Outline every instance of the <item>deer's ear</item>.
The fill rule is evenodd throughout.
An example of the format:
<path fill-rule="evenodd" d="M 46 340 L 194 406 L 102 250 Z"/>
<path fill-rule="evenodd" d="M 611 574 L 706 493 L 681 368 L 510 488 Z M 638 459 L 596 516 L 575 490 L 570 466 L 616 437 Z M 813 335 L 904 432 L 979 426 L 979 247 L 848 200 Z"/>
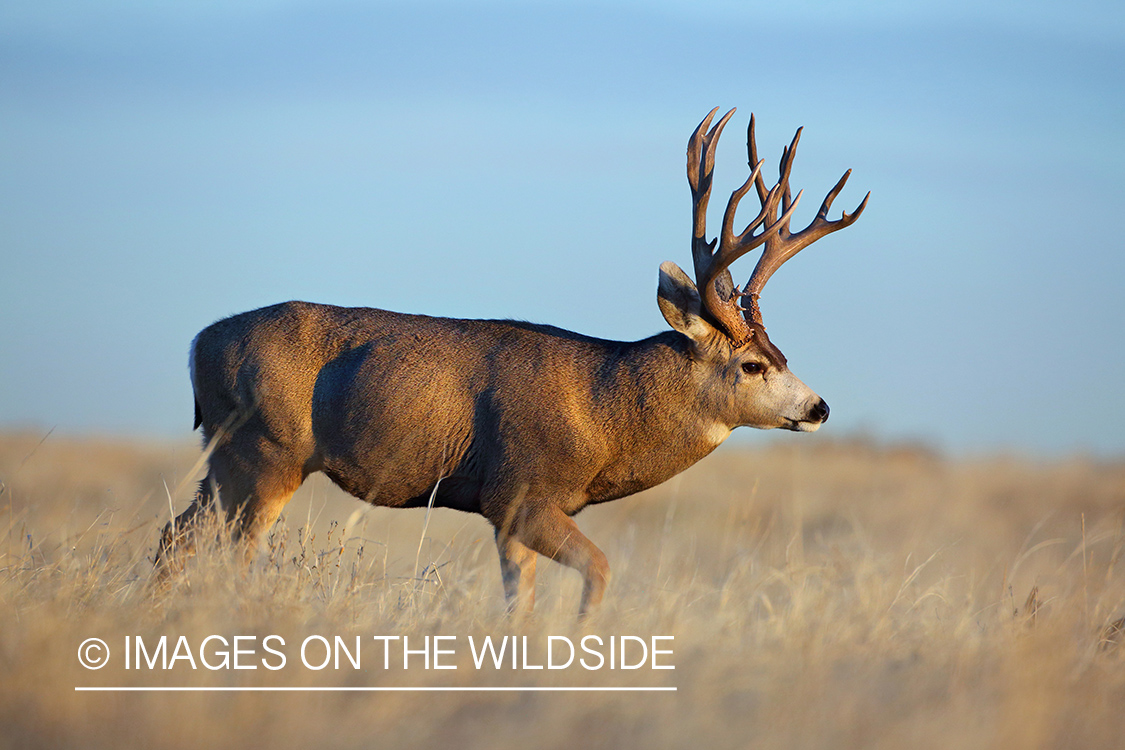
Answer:
<path fill-rule="evenodd" d="M 676 264 L 666 260 L 660 267 L 658 290 L 658 303 L 663 316 L 673 329 L 687 336 L 694 341 L 701 344 L 716 334 L 716 329 L 702 317 L 700 296 L 694 283 Z"/>

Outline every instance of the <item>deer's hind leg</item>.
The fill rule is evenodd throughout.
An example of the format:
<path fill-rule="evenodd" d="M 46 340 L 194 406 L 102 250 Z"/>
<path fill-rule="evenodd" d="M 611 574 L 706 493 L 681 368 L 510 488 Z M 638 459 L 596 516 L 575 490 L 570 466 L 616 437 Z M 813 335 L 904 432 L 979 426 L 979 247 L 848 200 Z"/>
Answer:
<path fill-rule="evenodd" d="M 307 475 L 300 464 L 282 456 L 240 455 L 223 445 L 212 455 L 207 477 L 202 481 L 195 499 L 187 509 L 165 527 L 156 559 L 158 578 L 163 579 L 182 568 L 184 562 L 194 554 L 198 535 L 208 519 L 221 515 L 233 540 L 240 543 L 248 560 L 252 557 L 261 538 L 276 521 L 282 510 Z"/>
<path fill-rule="evenodd" d="M 247 557 L 252 556 L 260 540 L 276 521 L 287 504 L 306 476 L 300 465 L 294 462 L 263 462 L 253 464 L 249 470 L 242 469 L 240 464 L 225 466 L 215 473 L 219 476 L 219 499 L 231 528 L 232 538 L 244 546 Z M 225 474 L 226 484 L 222 483 Z"/>
<path fill-rule="evenodd" d="M 193 500 L 187 509 L 164 527 L 155 558 L 156 581 L 162 584 L 172 575 L 182 570 L 184 563 L 195 554 L 197 537 L 201 528 L 216 519 L 215 508 L 216 485 L 210 473 L 201 481 Z"/>

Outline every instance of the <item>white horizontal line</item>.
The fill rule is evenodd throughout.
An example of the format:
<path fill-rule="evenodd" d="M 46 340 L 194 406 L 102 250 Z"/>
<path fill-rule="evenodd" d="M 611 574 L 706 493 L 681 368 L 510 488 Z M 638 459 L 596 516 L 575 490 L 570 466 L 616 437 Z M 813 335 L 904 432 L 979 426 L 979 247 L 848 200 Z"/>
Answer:
<path fill-rule="evenodd" d="M 297 686 L 227 686 L 205 687 L 181 686 L 75 686 L 75 692 L 676 692 L 676 687 L 601 687 L 595 686 L 575 687 L 527 686 L 414 686 L 400 687 L 368 686 L 336 687 L 314 686 L 303 687 Z"/>

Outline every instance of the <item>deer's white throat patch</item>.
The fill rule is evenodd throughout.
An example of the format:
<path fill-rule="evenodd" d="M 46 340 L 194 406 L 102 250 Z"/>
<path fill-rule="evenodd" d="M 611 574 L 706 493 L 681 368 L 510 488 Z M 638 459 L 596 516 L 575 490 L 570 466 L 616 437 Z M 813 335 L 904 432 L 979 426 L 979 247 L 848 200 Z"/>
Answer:
<path fill-rule="evenodd" d="M 718 422 L 713 422 L 704 430 L 704 439 L 711 445 L 717 446 L 723 442 L 731 433 L 731 429 L 727 426 Z"/>

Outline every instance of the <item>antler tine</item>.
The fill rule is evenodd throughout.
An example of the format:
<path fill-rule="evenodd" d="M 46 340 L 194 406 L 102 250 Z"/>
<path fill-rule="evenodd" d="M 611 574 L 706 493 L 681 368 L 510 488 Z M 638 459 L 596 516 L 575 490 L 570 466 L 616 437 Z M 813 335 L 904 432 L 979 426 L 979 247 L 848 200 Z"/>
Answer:
<path fill-rule="evenodd" d="M 706 241 L 706 213 L 711 190 L 716 144 L 723 129 L 736 110 L 729 110 L 712 129 L 709 125 L 719 108 L 716 107 L 706 116 L 693 133 L 689 140 L 687 154 L 688 159 L 687 168 L 689 184 L 692 192 L 693 206 L 693 239 L 692 246 L 694 269 L 698 279 L 709 266 L 715 243 Z"/>
<path fill-rule="evenodd" d="M 719 299 L 714 281 L 736 260 L 759 246 L 788 222 L 800 199 L 801 194 L 787 205 L 780 219 L 774 219 L 779 198 L 782 194 L 782 185 L 776 185 L 769 190 L 759 212 L 740 234 L 734 235 L 733 224 L 739 203 L 751 186 L 759 180 L 763 162 L 759 161 L 745 183 L 731 195 L 724 214 L 717 252 L 713 254 L 707 272 L 701 279 L 701 291 L 707 297 L 713 297 L 711 306 L 716 306 L 724 301 Z M 768 220 L 771 224 L 759 234 L 753 233 Z"/>
<path fill-rule="evenodd" d="M 781 226 L 788 223 L 801 198 L 800 192 L 778 219 L 774 220 L 757 235 L 753 232 L 776 213 L 779 198 L 782 194 L 782 185 L 776 185 L 770 190 L 758 214 L 738 236 L 734 235 L 732 225 L 739 201 L 760 176 L 761 161 L 744 184 L 730 198 L 724 217 L 718 251 L 713 255 L 710 265 L 699 286 L 705 305 L 720 322 L 738 345 L 749 339 L 753 332 L 746 324 L 746 320 L 738 314 L 739 308 L 736 301 L 742 294 L 736 287 L 732 287 L 725 297 L 720 294 L 719 279 L 725 275 L 729 278 L 728 268 L 734 261 L 763 244 L 778 231 Z"/>
<path fill-rule="evenodd" d="M 789 181 L 797 147 L 799 143 L 803 128 L 798 128 L 789 146 L 783 149 L 779 165 L 779 179 L 778 186 L 782 188 L 782 211 L 788 211 L 795 202 L 791 203 L 791 190 Z M 788 232 L 789 222 L 780 223 L 780 232 Z"/>
<path fill-rule="evenodd" d="M 757 216 L 740 235 L 735 236 L 732 229 L 734 217 L 741 199 L 760 175 L 763 162 L 759 162 L 743 185 L 730 196 L 723 217 L 718 241 L 718 250 L 714 251 L 716 240 L 712 240 L 709 246 L 712 251 L 705 266 L 701 268 L 697 265 L 697 283 L 705 305 L 737 339 L 745 334 L 737 315 L 726 309 L 730 306 L 726 297 L 732 300 L 738 291 L 731 280 L 724 290 L 725 295 L 720 296 L 716 281 L 726 273 L 729 267 L 735 260 L 761 244 L 764 235 L 753 236 L 753 230 L 763 222 L 776 204 L 776 191 L 771 191 Z"/>
<path fill-rule="evenodd" d="M 699 191 L 700 184 L 710 175 L 705 175 L 700 168 L 702 161 L 701 135 L 708 132 L 712 119 L 719 108 L 715 107 L 710 111 L 693 132 L 689 139 L 687 155 L 688 159 L 688 178 L 694 197 Z M 704 191 L 709 187 L 705 186 Z"/>
<path fill-rule="evenodd" d="M 870 196 L 870 191 L 853 213 L 842 212 L 842 217 L 834 221 L 827 220 L 827 216 L 833 202 L 846 183 L 852 170 L 848 169 L 826 196 L 816 216 L 806 228 L 796 233 L 789 232 L 790 208 L 788 183 L 796 148 L 802 132 L 799 127 L 790 146 L 783 152 L 780 168 L 782 173 L 778 185 L 785 187 L 782 203 L 784 214 L 775 224 L 778 228 L 776 233 L 771 231 L 760 259 L 741 296 L 750 297 L 750 305 L 745 312 L 746 320 L 753 324 L 763 325 L 758 301 L 761 290 L 772 275 L 781 265 L 800 251 L 820 238 L 854 223 L 862 213 Z"/>
<path fill-rule="evenodd" d="M 721 234 L 720 251 L 729 253 L 732 246 L 742 242 L 746 234 L 770 217 L 770 210 L 776 207 L 777 192 L 776 188 L 769 191 L 766 197 L 761 202 L 761 209 L 759 213 L 743 232 L 736 237 L 733 233 L 733 219 L 741 200 L 752 185 L 760 178 L 763 161 L 758 161 L 753 167 L 751 174 L 741 187 L 736 190 L 729 198 L 722 223 Z"/>
<path fill-rule="evenodd" d="M 758 157 L 756 144 L 755 131 L 755 115 L 751 113 L 747 134 L 748 166 L 753 168 L 761 161 Z M 766 186 L 764 178 L 759 171 L 755 184 L 756 190 L 761 204 L 765 204 L 768 196 L 769 190 Z"/>
<path fill-rule="evenodd" d="M 851 169 L 847 169 L 833 189 L 826 196 L 818 213 L 818 217 L 823 217 L 826 219 L 832 203 L 839 193 L 842 190 L 851 174 Z M 843 222 L 839 228 L 847 227 L 856 220 L 862 213 L 865 208 L 870 195 L 870 190 L 856 209 L 850 215 L 845 211 L 842 212 L 842 218 L 835 223 Z"/>

